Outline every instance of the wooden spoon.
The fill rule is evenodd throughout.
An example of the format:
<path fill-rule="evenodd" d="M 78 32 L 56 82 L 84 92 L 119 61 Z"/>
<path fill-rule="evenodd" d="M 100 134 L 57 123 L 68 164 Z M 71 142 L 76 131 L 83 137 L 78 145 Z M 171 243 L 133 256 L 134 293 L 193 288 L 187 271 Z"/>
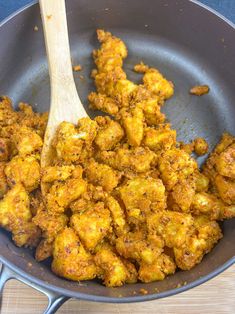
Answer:
<path fill-rule="evenodd" d="M 44 139 L 44 143 L 41 156 L 41 166 L 44 167 L 50 164 L 53 157 L 51 146 L 51 142 L 58 126 L 61 122 L 65 121 L 73 123 L 77 123 L 78 119 L 88 116 L 77 93 L 73 75 L 70 52 L 68 33 L 65 4 L 65 0 L 39 0 L 40 6 L 47 54 L 49 69 L 51 92 L 50 108 L 49 117 Z"/>

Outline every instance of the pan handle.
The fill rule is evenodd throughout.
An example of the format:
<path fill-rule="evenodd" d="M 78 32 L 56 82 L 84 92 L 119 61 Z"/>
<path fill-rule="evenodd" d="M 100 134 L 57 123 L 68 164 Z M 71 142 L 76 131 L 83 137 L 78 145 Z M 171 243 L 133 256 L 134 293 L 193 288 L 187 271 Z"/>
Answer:
<path fill-rule="evenodd" d="M 1 313 L 2 296 L 3 290 L 5 285 L 8 280 L 14 279 L 18 280 L 35 289 L 41 292 L 48 297 L 48 305 L 43 314 L 54 314 L 61 306 L 61 305 L 69 299 L 70 298 L 59 294 L 57 294 L 43 287 L 37 285 L 24 278 L 17 274 L 5 265 L 3 263 L 0 275 L 0 311 Z"/>

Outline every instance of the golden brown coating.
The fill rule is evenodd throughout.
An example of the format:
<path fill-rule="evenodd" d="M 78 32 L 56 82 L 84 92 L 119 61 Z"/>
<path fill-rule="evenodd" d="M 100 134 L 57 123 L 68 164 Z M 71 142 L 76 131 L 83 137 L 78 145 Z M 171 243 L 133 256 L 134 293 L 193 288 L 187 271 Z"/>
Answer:
<path fill-rule="evenodd" d="M 26 126 L 20 126 L 15 129 L 15 131 L 12 136 L 12 141 L 16 148 L 20 156 L 23 156 L 35 153 L 41 150 L 43 143 L 42 138 L 38 135 L 36 131 Z"/>
<path fill-rule="evenodd" d="M 103 203 L 99 202 L 99 203 L 95 204 L 88 209 L 84 208 L 84 211 L 80 213 L 74 213 L 70 219 L 70 225 L 76 232 L 84 245 L 86 249 L 93 251 L 97 245 L 107 234 L 110 230 L 111 226 L 111 219 L 109 209 L 105 208 Z"/>
<path fill-rule="evenodd" d="M 7 191 L 8 190 L 7 179 L 4 171 L 6 164 L 5 162 L 0 162 L 0 199 L 2 198 Z"/>
<path fill-rule="evenodd" d="M 156 152 L 170 149 L 176 145 L 176 131 L 170 129 L 169 125 L 162 125 L 164 126 L 160 126 L 158 129 L 150 128 L 146 128 L 145 131 L 143 144 L 150 148 L 151 150 L 156 151 Z"/>
<path fill-rule="evenodd" d="M 138 277 L 141 281 L 146 283 L 156 281 L 163 280 L 167 275 L 174 274 L 175 270 L 176 270 L 176 266 L 172 258 L 166 254 L 162 254 L 156 258 L 153 263 L 149 264 L 147 263 L 141 263 L 140 266 L 138 273 Z"/>
<path fill-rule="evenodd" d="M 29 156 L 23 156 L 25 157 L 17 156 L 13 157 L 11 160 L 6 166 L 4 171 L 7 178 L 7 182 L 10 187 L 11 187 L 18 183 L 22 183 L 26 190 L 26 191 L 30 192 L 34 190 L 39 186 L 40 180 L 40 167 L 38 159 L 36 156 L 31 155 Z"/>
<path fill-rule="evenodd" d="M 32 221 L 32 215 L 30 209 L 30 202 L 29 197 L 24 187 L 19 182 L 10 190 L 5 194 L 4 198 L 0 202 L 0 225 L 6 229 L 12 232 L 13 239 L 17 246 L 32 246 L 30 247 L 37 246 L 40 235 L 40 231 Z"/>
<path fill-rule="evenodd" d="M 190 155 L 185 152 L 184 151 L 177 148 L 173 148 L 175 149 L 168 150 L 162 153 L 161 157 L 159 159 L 159 168 L 163 182 L 166 186 L 167 190 L 171 190 L 175 185 L 176 184 L 184 179 L 187 179 L 197 168 L 197 164 L 195 160 L 190 157 Z"/>
<path fill-rule="evenodd" d="M 121 121 L 126 133 L 127 138 L 128 142 L 130 145 L 135 147 L 140 145 L 143 138 L 144 130 L 144 119 L 143 110 L 137 107 L 132 110 L 128 112 L 125 110 L 121 112 Z"/>
<path fill-rule="evenodd" d="M 68 180 L 64 182 L 60 182 L 56 181 L 51 187 L 47 195 L 46 196 L 46 202 L 48 210 L 52 213 L 63 213 L 66 208 L 68 208 L 69 204 L 79 198 L 82 194 L 86 192 L 87 186 L 87 182 L 81 179 L 68 179 Z"/>
<path fill-rule="evenodd" d="M 117 256 L 111 246 L 105 243 L 97 250 L 97 252 L 94 259 L 96 264 L 101 270 L 101 272 L 99 276 L 104 280 L 104 284 L 109 287 L 118 286 L 122 286 L 125 282 L 130 281 L 130 278 L 133 277 L 133 273 L 134 265 L 133 266 L 130 273 L 129 269 L 131 268 L 127 266 L 123 262 L 121 258 Z"/>
<path fill-rule="evenodd" d="M 51 183 L 55 181 L 64 181 L 72 176 L 73 172 L 76 168 L 75 169 L 74 165 L 64 165 L 60 166 L 48 166 L 44 168 L 42 172 L 42 176 L 41 180 L 44 182 L 49 183 Z"/>
<path fill-rule="evenodd" d="M 125 185 L 121 186 L 119 190 L 121 198 L 125 206 L 127 212 L 127 216 L 130 221 L 136 224 L 142 223 L 146 220 L 146 216 L 150 211 L 163 210 L 166 206 L 166 200 L 165 187 L 160 179 L 146 178 L 147 179 L 138 177 L 128 181 Z"/>
<path fill-rule="evenodd" d="M 112 120 L 107 117 L 102 120 L 105 120 L 102 124 L 101 128 L 99 130 L 95 139 L 95 144 L 98 146 L 99 150 L 110 150 L 114 148 L 121 140 L 124 136 L 124 132 L 122 128 L 118 122 Z"/>
<path fill-rule="evenodd" d="M 158 258 L 163 251 L 164 243 L 159 236 L 156 240 L 156 237 L 151 237 L 147 238 L 143 232 L 140 231 L 136 232 L 130 232 L 122 236 L 117 238 L 116 243 L 116 248 L 118 253 L 125 258 L 137 261 L 138 263 L 151 264 Z"/>
<path fill-rule="evenodd" d="M 112 223 L 114 228 L 114 230 L 117 236 L 119 236 L 128 232 L 129 231 L 129 227 L 126 221 L 125 213 L 124 210 L 119 203 L 114 197 L 110 196 L 106 198 L 106 203 L 107 207 L 110 211 L 112 219 Z"/>
<path fill-rule="evenodd" d="M 199 156 L 205 155 L 208 151 L 208 144 L 204 138 L 201 138 L 199 137 L 194 140 L 194 152 Z"/>
<path fill-rule="evenodd" d="M 10 154 L 10 143 L 9 139 L 5 138 L 0 138 L 0 162 L 4 161 L 8 161 Z"/>
<path fill-rule="evenodd" d="M 177 141 L 176 130 L 172 129 L 161 109 L 167 99 L 174 94 L 174 86 L 156 69 L 148 66 L 141 62 L 134 67 L 135 71 L 143 74 L 142 83 L 138 84 L 129 80 L 123 68 L 123 62 L 127 55 L 127 48 L 122 40 L 103 30 L 97 30 L 98 39 L 101 44 L 100 48 L 92 52 L 96 67 L 91 74 L 97 89 L 88 96 L 90 107 L 110 114 L 113 118 L 106 116 L 98 116 L 94 119 L 82 118 L 75 124 L 64 122 L 59 125 L 52 143 L 53 157 L 49 166 L 40 169 L 40 156 L 48 115 L 35 113 L 29 104 L 19 103 L 19 110 L 15 111 L 9 98 L 5 96 L 0 97 L 0 226 L 12 232 L 13 241 L 19 246 L 36 246 L 35 259 L 40 262 L 52 256 L 52 271 L 62 277 L 76 281 L 101 278 L 106 286 L 113 287 L 138 281 L 149 282 L 160 280 L 180 269 L 187 270 L 197 265 L 207 253 L 211 251 L 222 236 L 218 221 L 235 217 L 235 138 L 226 132 L 207 160 L 201 172 L 195 159 L 190 156 L 194 152 L 199 156 L 207 153 L 208 145 L 203 138 L 197 138 L 187 144 Z M 43 196 L 40 188 L 40 181 L 47 187 L 47 194 Z M 196 93 L 203 93 L 200 86 Z"/>
<path fill-rule="evenodd" d="M 147 148 L 142 147 L 138 147 L 131 149 L 128 148 L 124 146 L 119 148 L 114 151 L 104 151 L 96 154 L 97 159 L 110 166 L 111 167 L 120 171 L 124 171 L 125 174 L 128 171 L 140 173 L 149 171 L 151 167 L 151 164 L 154 160 L 155 155 L 152 151 Z"/>
<path fill-rule="evenodd" d="M 147 222 L 148 230 L 151 234 L 155 234 L 162 237 L 165 241 L 165 245 L 170 248 L 175 247 L 181 247 L 185 243 L 187 238 L 189 234 L 193 232 L 193 226 L 194 222 L 193 217 L 189 214 L 180 213 L 167 210 L 163 210 L 150 215 L 147 218 Z"/>
<path fill-rule="evenodd" d="M 174 247 L 174 253 L 177 266 L 181 269 L 186 270 L 190 269 L 200 262 L 205 254 L 209 253 L 214 246 L 222 236 L 221 230 L 217 222 L 209 220 L 206 216 L 199 216 L 195 218 L 194 225 L 196 229 L 196 233 L 191 235 L 187 237 L 186 242 L 180 247 Z"/>
<path fill-rule="evenodd" d="M 87 280 L 95 278 L 97 273 L 97 268 L 94 262 L 93 258 L 90 253 L 85 250 L 83 246 L 75 232 L 70 228 L 65 228 L 62 232 L 58 234 L 55 240 L 53 251 L 53 256 L 52 269 L 57 275 L 74 281 Z"/>
<path fill-rule="evenodd" d="M 158 70 L 153 68 L 149 68 L 145 73 L 143 79 L 144 85 L 154 94 L 158 95 L 164 99 L 168 99 L 169 98 L 173 95 L 174 91 L 174 87 L 172 82 L 166 80 L 163 76 Z"/>
<path fill-rule="evenodd" d="M 90 161 L 89 165 L 86 167 L 85 172 L 87 176 L 88 181 L 96 185 L 99 185 L 103 187 L 105 191 L 111 192 L 109 191 L 111 191 L 117 186 L 120 179 L 120 175 L 114 170 L 110 167 L 104 164 L 101 164 L 94 161 Z"/>

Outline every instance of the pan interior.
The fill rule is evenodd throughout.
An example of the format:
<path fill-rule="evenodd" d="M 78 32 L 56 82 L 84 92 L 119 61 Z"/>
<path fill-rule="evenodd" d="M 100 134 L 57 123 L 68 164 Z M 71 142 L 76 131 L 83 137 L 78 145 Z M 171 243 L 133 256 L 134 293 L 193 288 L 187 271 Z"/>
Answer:
<path fill-rule="evenodd" d="M 152 12 L 142 4 L 131 1 L 127 2 L 123 1 L 75 1 L 69 0 L 67 6 L 73 64 L 82 64 L 83 71 L 74 73 L 78 92 L 90 116 L 94 116 L 99 113 L 88 110 L 87 94 L 95 88 L 90 77 L 90 71 L 94 66 L 91 55 L 93 49 L 98 46 L 95 33 L 95 29 L 99 27 L 103 28 L 122 38 L 127 45 L 129 53 L 124 66 L 129 78 L 136 82 L 141 82 L 141 75 L 133 72 L 133 66 L 140 61 L 157 68 L 169 79 L 175 83 L 175 95 L 167 101 L 163 109 L 172 125 L 177 131 L 179 140 L 189 141 L 197 137 L 204 137 L 209 143 L 211 150 L 218 141 L 221 135 L 225 130 L 235 134 L 235 126 L 234 121 L 235 113 L 234 74 L 230 69 L 231 57 L 234 53 L 234 48 L 228 44 L 232 42 L 229 33 L 230 27 L 224 22 L 218 18 L 211 18 L 212 14 L 188 1 L 144 1 L 146 6 L 152 7 Z M 7 94 L 13 99 L 15 107 L 19 101 L 30 102 L 37 111 L 48 111 L 50 98 L 49 78 L 38 6 L 34 5 L 11 20 L 0 28 L 0 36 L 5 44 L 0 47 L 1 70 L 0 75 L 0 94 Z M 227 261 L 234 253 L 234 248 L 232 240 L 235 236 L 234 221 L 227 221 L 223 226 L 225 236 L 211 253 L 205 257 L 202 263 L 189 272 L 179 272 L 164 281 L 144 285 L 140 283 L 113 289 L 104 288 L 99 282 L 74 283 L 59 278 L 50 272 L 48 263 L 38 264 L 33 258 L 33 253 L 29 250 L 17 248 L 12 244 L 8 233 L 0 230 L 1 246 L 1 254 L 22 269 L 46 282 L 68 290 L 75 296 L 77 292 L 98 296 L 115 297 L 126 297 L 133 296 L 133 291 L 137 291 L 144 287 L 150 294 L 173 289 L 180 283 L 189 283 L 206 275 Z M 210 94 L 198 98 L 189 94 L 189 90 L 193 85 L 206 84 L 210 86 Z M 201 25 L 197 25 L 197 13 L 201 18 L 201 23 L 209 28 L 204 34 L 200 32 Z M 206 157 L 200 157 L 198 161 L 200 165 Z M 38 32 L 33 31 L 36 24 L 39 28 Z M 123 21 L 120 27 L 120 15 Z M 196 26 L 199 33 L 195 34 Z M 217 34 L 214 29 L 218 28 Z M 208 39 L 209 33 L 212 38 Z M 29 261 L 32 266 L 28 267 Z"/>

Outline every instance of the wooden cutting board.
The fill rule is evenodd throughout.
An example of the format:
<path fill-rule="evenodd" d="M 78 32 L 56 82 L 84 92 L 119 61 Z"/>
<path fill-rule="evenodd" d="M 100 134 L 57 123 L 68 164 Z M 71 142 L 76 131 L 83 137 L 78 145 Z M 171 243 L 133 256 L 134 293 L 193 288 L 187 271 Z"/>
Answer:
<path fill-rule="evenodd" d="M 154 313 L 159 314 L 176 314 L 180 313 L 185 314 L 231 314 L 235 313 L 235 265 L 234 265 L 215 278 L 200 286 L 183 293 L 164 299 L 141 303 L 123 304 L 116 304 L 96 303 L 77 300 L 70 300 L 65 303 L 57 313 L 62 314 L 88 313 L 95 314 L 99 313 L 118 314 L 150 314 Z M 1 314 L 41 314 L 47 303 L 45 296 L 19 282 L 12 280 L 7 283 L 4 291 L 2 309 Z"/>

